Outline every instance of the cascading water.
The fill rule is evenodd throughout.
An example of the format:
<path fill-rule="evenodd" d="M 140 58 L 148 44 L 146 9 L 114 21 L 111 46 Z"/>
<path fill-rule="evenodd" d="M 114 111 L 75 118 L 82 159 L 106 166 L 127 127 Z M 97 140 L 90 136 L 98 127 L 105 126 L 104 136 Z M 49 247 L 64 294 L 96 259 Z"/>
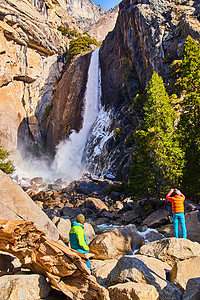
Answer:
<path fill-rule="evenodd" d="M 99 78 L 99 50 L 95 50 L 92 54 L 89 68 L 88 73 L 88 79 L 86 89 L 85 100 L 85 105 L 83 113 L 83 125 L 81 129 L 78 133 L 74 131 L 71 134 L 68 139 L 59 143 L 53 164 L 52 163 L 52 168 L 57 176 L 64 177 L 69 181 L 75 180 L 80 178 L 84 167 L 82 159 L 85 147 L 90 133 L 93 125 L 98 115 L 100 107 Z"/>
<path fill-rule="evenodd" d="M 102 164 L 100 157 L 102 154 L 103 148 L 107 140 L 112 137 L 113 133 L 112 129 L 110 127 L 112 116 L 111 117 L 112 112 L 105 111 L 100 102 L 101 94 L 101 87 L 99 61 L 99 49 L 92 52 L 88 75 L 88 79 L 86 87 L 86 91 L 84 100 L 83 121 L 83 125 L 81 129 L 78 133 L 74 131 L 71 133 L 68 139 L 59 143 L 53 163 L 49 167 L 48 160 L 42 159 L 38 160 L 32 157 L 27 161 L 23 161 L 23 166 L 17 167 L 13 177 L 19 178 L 18 182 L 22 182 L 20 178 L 36 177 L 40 176 L 44 178 L 48 184 L 59 178 L 65 179 L 63 181 L 64 185 L 68 184 L 72 181 L 81 178 L 83 170 L 88 170 L 96 174 L 106 173 L 109 168 L 110 162 L 103 161 Z"/>

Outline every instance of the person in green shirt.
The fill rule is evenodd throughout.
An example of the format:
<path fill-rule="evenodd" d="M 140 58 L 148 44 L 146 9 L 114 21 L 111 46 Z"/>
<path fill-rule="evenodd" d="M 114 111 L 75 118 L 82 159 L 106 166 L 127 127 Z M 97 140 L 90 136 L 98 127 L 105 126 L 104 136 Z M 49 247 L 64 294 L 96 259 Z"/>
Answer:
<path fill-rule="evenodd" d="M 69 234 L 71 248 L 81 253 L 85 254 L 85 256 L 87 260 L 87 266 L 90 270 L 91 272 L 91 265 L 90 260 L 89 258 L 94 255 L 89 253 L 89 248 L 88 244 L 84 231 L 84 226 L 85 218 L 83 214 L 79 214 L 76 218 L 76 221 L 73 222 Z"/>

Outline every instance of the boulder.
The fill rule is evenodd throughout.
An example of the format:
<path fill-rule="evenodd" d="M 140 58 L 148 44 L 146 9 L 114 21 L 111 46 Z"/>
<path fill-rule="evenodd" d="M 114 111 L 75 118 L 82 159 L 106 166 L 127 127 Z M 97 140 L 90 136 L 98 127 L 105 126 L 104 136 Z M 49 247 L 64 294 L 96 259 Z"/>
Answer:
<path fill-rule="evenodd" d="M 143 243 L 144 245 L 144 240 L 139 234 L 136 229 L 137 228 L 133 225 L 127 225 L 129 226 L 125 226 L 117 228 L 112 229 L 99 235 L 91 242 L 90 247 L 90 251 L 95 254 L 94 258 L 97 259 L 107 259 L 118 258 L 126 254 L 134 253 L 133 252 L 133 250 L 137 249 L 142 246 Z"/>
<path fill-rule="evenodd" d="M 168 263 L 172 267 L 176 261 L 180 261 L 194 257 L 200 256 L 200 244 L 195 242 L 193 242 L 187 239 L 179 238 L 166 238 L 161 240 L 150 243 L 141 247 L 137 253 L 138 254 L 140 254 L 157 258 L 163 261 Z"/>
<path fill-rule="evenodd" d="M 187 214 L 185 214 L 185 219 L 187 230 L 187 235 L 189 239 L 193 241 L 200 242 L 200 211 L 196 210 L 198 211 L 194 211 Z"/>
<path fill-rule="evenodd" d="M 159 276 L 163 278 L 163 279 L 167 279 L 167 274 L 170 272 L 171 268 L 167 263 L 161 261 L 161 260 L 151 257 L 150 257 L 143 255 L 142 255 L 137 254 L 133 256 L 138 259 L 144 263 L 145 265 Z"/>
<path fill-rule="evenodd" d="M 1 206 L 0 215 L 0 219 L 9 220 L 9 219 L 18 220 L 25 220 L 34 222 L 36 226 L 40 228 L 46 232 L 46 235 L 54 240 L 58 240 L 59 236 L 59 233 L 56 227 L 53 223 L 47 216 L 33 201 L 22 189 L 19 185 L 16 184 L 9 178 L 10 177 L 1 171 L 0 172 L 0 200 Z"/>
<path fill-rule="evenodd" d="M 78 214 L 82 213 L 80 209 L 78 207 L 77 209 L 69 207 L 63 207 L 62 211 L 61 212 L 62 215 L 67 216 L 71 218 L 74 218 L 75 219 Z"/>
<path fill-rule="evenodd" d="M 37 299 L 46 298 L 48 295 L 50 291 L 50 287 L 45 278 L 41 275 L 36 274 L 33 274 L 29 275 L 5 275 L 1 277 L 0 278 L 0 289 L 1 291 L 0 300 L 17 300 L 28 299 L 26 300 Z"/>
<path fill-rule="evenodd" d="M 84 225 L 84 230 L 87 240 L 88 244 L 90 244 L 90 242 L 94 239 L 96 235 L 93 227 L 90 223 L 85 222 Z"/>
<path fill-rule="evenodd" d="M 115 299 L 122 300 L 136 299 L 139 300 L 155 300 L 159 299 L 159 294 L 154 286 L 152 285 L 141 283 L 130 282 L 126 282 L 126 283 L 119 284 L 112 286 L 108 288 L 109 292 L 110 299 L 113 300 L 117 300 Z"/>
<path fill-rule="evenodd" d="M 159 210 L 158 210 L 149 215 L 143 222 L 144 225 L 146 225 L 151 228 L 156 228 L 169 222 L 169 215 L 170 215 L 169 211 L 161 209 Z"/>
<path fill-rule="evenodd" d="M 171 271 L 171 281 L 174 285 L 180 289 L 183 294 L 186 289 L 186 286 L 189 279 L 200 277 L 200 256 L 194 258 L 183 260 L 185 261 L 176 262 Z"/>
<path fill-rule="evenodd" d="M 159 294 L 159 299 L 165 300 L 172 299 L 177 300 L 182 298 L 182 294 L 178 288 L 177 288 L 164 278 L 163 278 L 155 272 L 146 266 L 141 260 L 137 258 L 133 256 L 124 256 L 120 258 L 117 264 L 113 270 L 112 270 L 108 276 L 107 282 L 108 286 L 115 285 L 119 283 L 124 283 L 130 281 L 137 283 L 149 284 L 154 286 Z"/>
<path fill-rule="evenodd" d="M 157 227 L 158 232 L 159 232 L 165 236 L 166 237 L 173 237 L 174 235 L 174 228 L 173 224 L 166 224 L 168 225 L 164 225 L 158 228 Z"/>
<path fill-rule="evenodd" d="M 116 265 L 118 261 L 117 259 L 112 259 L 104 261 L 102 260 L 98 260 L 92 259 L 91 261 L 91 265 L 92 273 L 96 278 L 98 283 L 103 286 L 106 286 L 106 282 L 107 278 L 108 275 L 111 271 Z"/>
<path fill-rule="evenodd" d="M 197 278 L 193 278 L 188 281 L 186 286 L 186 290 L 183 296 L 183 300 L 199 300 L 200 298 L 200 279 L 199 277 Z"/>
<path fill-rule="evenodd" d="M 106 206 L 104 202 L 99 199 L 90 197 L 88 198 L 87 198 L 84 204 L 84 205 L 86 208 L 90 208 L 92 210 L 96 213 L 98 213 L 102 211 L 103 210 L 104 210 L 108 211 L 108 207 Z"/>
<path fill-rule="evenodd" d="M 60 234 L 64 239 L 64 240 L 66 244 L 69 240 L 69 232 L 71 228 L 71 222 L 69 218 L 56 217 L 56 215 L 52 220 L 52 221 L 56 226 Z"/>

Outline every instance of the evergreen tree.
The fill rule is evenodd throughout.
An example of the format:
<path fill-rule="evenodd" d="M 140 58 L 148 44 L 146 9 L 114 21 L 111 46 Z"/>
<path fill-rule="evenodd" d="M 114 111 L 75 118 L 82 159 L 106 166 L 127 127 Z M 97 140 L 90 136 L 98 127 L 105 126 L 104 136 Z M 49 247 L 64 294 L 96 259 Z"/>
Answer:
<path fill-rule="evenodd" d="M 186 162 L 185 167 L 183 171 L 183 188 L 188 196 L 194 199 L 200 196 L 200 127 L 200 49 L 195 40 L 189 36 L 186 40 L 183 55 L 181 70 L 181 76 L 178 81 L 181 93 L 181 98 L 183 99 L 180 103 L 182 110 L 178 127 L 182 146 L 185 151 L 185 158 Z"/>
<path fill-rule="evenodd" d="M 9 152 L 6 150 L 1 147 L 3 146 L 0 146 L 0 169 L 7 174 L 10 174 L 14 172 L 15 168 L 13 164 L 10 160 L 7 159 L 9 155 Z"/>
<path fill-rule="evenodd" d="M 144 110 L 145 114 L 142 128 L 136 131 L 135 134 L 136 147 L 132 156 L 133 164 L 130 171 L 130 187 L 131 193 L 137 196 L 144 196 L 148 198 L 152 197 L 158 199 L 167 192 L 170 186 L 178 186 L 179 180 L 182 174 L 183 162 L 183 153 L 179 146 L 179 144 L 175 132 L 174 122 L 176 117 L 174 109 L 170 105 L 169 97 L 165 89 L 162 78 L 155 72 L 154 72 L 146 90 L 146 100 L 144 106 Z"/>

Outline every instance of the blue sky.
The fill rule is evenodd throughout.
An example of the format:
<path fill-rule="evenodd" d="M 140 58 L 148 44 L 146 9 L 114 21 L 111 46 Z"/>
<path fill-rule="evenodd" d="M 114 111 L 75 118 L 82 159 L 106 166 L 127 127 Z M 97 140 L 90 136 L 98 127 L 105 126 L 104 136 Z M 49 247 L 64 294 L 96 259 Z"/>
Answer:
<path fill-rule="evenodd" d="M 93 2 L 98 5 L 99 5 L 104 9 L 107 11 L 108 10 L 112 8 L 113 8 L 123 0 L 92 0 L 92 2 Z"/>

